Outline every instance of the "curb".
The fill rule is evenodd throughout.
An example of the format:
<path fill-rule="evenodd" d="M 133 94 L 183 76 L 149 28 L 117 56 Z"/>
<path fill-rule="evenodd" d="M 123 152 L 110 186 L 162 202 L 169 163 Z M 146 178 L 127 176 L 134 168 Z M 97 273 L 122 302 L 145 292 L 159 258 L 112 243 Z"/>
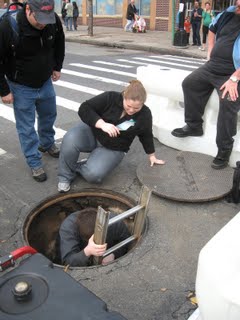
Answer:
<path fill-rule="evenodd" d="M 193 58 L 204 59 L 203 57 L 196 53 L 185 51 L 188 48 L 176 48 L 178 47 L 161 48 L 152 46 L 148 46 L 139 44 L 125 43 L 116 42 L 112 42 L 101 40 L 102 41 L 95 39 L 84 39 L 66 38 L 65 41 L 67 42 L 80 43 L 84 44 L 101 46 L 117 48 L 123 49 L 127 49 L 141 51 L 145 51 L 155 53 L 164 54 L 168 54 L 177 56 L 188 57 Z"/>

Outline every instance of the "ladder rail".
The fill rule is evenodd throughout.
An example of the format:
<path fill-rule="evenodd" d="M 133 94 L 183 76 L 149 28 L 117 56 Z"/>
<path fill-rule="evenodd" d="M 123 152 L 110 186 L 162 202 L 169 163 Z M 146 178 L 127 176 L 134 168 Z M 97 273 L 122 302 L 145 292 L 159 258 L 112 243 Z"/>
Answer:
<path fill-rule="evenodd" d="M 114 224 L 135 214 L 134 225 L 133 230 L 133 234 L 128 237 L 128 238 L 124 240 L 112 247 L 107 250 L 102 257 L 93 257 L 94 264 L 101 264 L 103 258 L 117 250 L 127 244 L 132 242 L 140 237 L 144 226 L 147 214 L 148 207 L 152 191 L 145 186 L 143 186 L 141 190 L 141 194 L 139 198 L 138 205 L 110 219 L 109 220 L 110 211 L 105 211 L 102 207 L 98 207 L 97 217 L 95 226 L 94 237 L 94 242 L 97 244 L 104 244 L 106 241 L 107 231 L 109 226 Z"/>

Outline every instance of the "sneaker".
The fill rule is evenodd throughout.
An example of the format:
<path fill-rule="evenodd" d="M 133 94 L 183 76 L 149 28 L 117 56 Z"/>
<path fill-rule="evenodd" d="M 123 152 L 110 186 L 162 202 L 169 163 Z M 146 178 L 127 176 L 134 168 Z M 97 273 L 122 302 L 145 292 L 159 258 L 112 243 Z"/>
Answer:
<path fill-rule="evenodd" d="M 62 193 L 68 192 L 70 189 L 70 183 L 68 182 L 59 182 L 58 185 L 58 191 Z"/>
<path fill-rule="evenodd" d="M 47 152 L 49 155 L 55 158 L 59 158 L 60 150 L 56 145 L 55 143 L 47 150 L 45 149 L 41 146 L 38 147 L 38 150 L 43 153 Z"/>
<path fill-rule="evenodd" d="M 206 49 L 202 47 L 201 50 L 202 51 L 206 51 Z"/>
<path fill-rule="evenodd" d="M 37 181 L 38 182 L 42 182 L 46 180 L 47 180 L 47 176 L 43 168 L 36 169 L 32 168 L 31 171 L 32 171 L 32 175 L 33 179 Z"/>
<path fill-rule="evenodd" d="M 176 137 L 182 138 L 190 136 L 202 136 L 203 134 L 203 129 L 201 128 L 197 128 L 195 129 L 191 128 L 187 125 L 185 125 L 185 126 L 181 128 L 177 128 L 172 131 L 171 134 Z"/>

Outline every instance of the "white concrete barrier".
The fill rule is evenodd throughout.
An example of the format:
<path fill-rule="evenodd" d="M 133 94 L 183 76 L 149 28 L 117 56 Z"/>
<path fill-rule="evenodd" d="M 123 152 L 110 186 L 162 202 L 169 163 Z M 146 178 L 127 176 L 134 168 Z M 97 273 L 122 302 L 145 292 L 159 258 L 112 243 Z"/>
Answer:
<path fill-rule="evenodd" d="M 240 212 L 235 217 L 218 232 L 204 247 L 201 251 L 199 256 L 196 283 L 196 293 L 200 314 L 200 319 L 205 320 L 240 320 L 240 296 L 239 292 L 240 284 L 240 252 L 239 248 L 240 238 Z"/>
<path fill-rule="evenodd" d="M 215 89 L 207 104 L 204 116 L 204 122 L 203 127 L 204 131 L 204 135 L 200 137 L 194 137 L 178 138 L 171 135 L 173 129 L 181 127 L 185 125 L 184 118 L 182 83 L 183 79 L 191 72 L 180 70 L 176 70 L 150 65 L 148 66 L 142 66 L 137 68 L 137 79 L 141 81 L 146 89 L 148 96 L 146 104 L 151 110 L 153 117 L 153 132 L 155 137 L 164 144 L 179 150 L 197 152 L 214 156 L 217 154 L 216 137 L 216 125 L 219 106 L 217 93 Z M 239 135 L 236 135 L 233 151 L 230 160 L 230 166 L 235 166 L 236 161 L 240 160 L 240 139 Z M 240 124 L 238 121 L 238 129 L 240 128 Z"/>

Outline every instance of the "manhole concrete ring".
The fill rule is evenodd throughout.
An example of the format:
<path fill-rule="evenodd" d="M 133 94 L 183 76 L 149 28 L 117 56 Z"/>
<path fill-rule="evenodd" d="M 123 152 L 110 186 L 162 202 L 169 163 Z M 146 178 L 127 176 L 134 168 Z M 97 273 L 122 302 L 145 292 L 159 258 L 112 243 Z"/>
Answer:
<path fill-rule="evenodd" d="M 58 234 L 59 228 L 62 222 L 69 214 L 88 207 L 96 207 L 100 206 L 107 211 L 117 214 L 119 214 L 135 206 L 136 202 L 128 196 L 110 190 L 100 189 L 83 189 L 78 191 L 66 194 L 57 194 L 42 200 L 28 212 L 22 226 L 22 234 L 24 243 L 34 248 L 52 261 L 56 267 L 64 268 L 65 267 L 55 260 L 56 238 Z M 126 264 L 136 248 L 140 244 L 148 229 L 148 220 L 146 220 L 141 238 L 131 244 L 127 253 L 123 256 L 115 260 L 111 263 L 108 266 L 114 267 L 114 264 Z M 133 228 L 134 220 L 134 216 L 124 220 L 131 234 Z M 74 267 L 68 268 L 71 270 L 93 269 L 101 267 L 103 270 L 106 266 L 90 266 L 86 267 Z"/>

